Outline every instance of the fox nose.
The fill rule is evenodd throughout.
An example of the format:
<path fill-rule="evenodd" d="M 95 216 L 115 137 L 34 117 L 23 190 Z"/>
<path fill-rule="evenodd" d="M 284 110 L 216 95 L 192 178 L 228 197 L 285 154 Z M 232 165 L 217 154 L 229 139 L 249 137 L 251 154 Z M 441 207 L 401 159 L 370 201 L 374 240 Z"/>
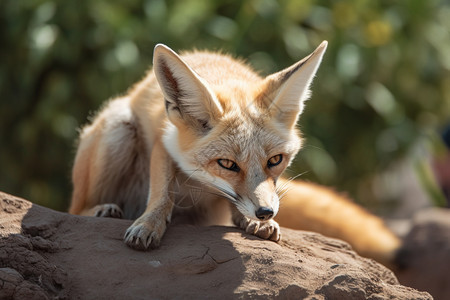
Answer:
<path fill-rule="evenodd" d="M 265 220 L 269 220 L 273 215 L 274 214 L 273 209 L 272 209 L 268 207 L 262 207 L 258 208 L 259 209 L 255 211 L 255 214 L 258 219 L 265 221 Z"/>

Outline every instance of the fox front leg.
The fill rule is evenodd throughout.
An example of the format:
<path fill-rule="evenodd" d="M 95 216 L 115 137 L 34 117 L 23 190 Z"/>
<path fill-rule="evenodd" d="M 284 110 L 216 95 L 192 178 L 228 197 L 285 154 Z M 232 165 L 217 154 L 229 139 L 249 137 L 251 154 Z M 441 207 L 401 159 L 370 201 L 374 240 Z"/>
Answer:
<path fill-rule="evenodd" d="M 169 188 L 173 175 L 174 169 L 173 164 L 161 142 L 154 145 L 151 156 L 150 177 L 150 195 L 148 200 L 146 209 L 142 215 L 129 227 L 125 234 L 124 239 L 125 243 L 132 248 L 139 250 L 144 250 L 158 247 L 163 236 L 170 221 L 174 204 L 169 195 Z"/>
<path fill-rule="evenodd" d="M 281 235 L 280 228 L 278 223 L 272 219 L 267 221 L 259 221 L 253 220 L 247 217 L 246 217 L 235 208 L 233 206 L 232 211 L 232 219 L 234 224 L 244 230 L 248 233 L 259 237 L 263 239 L 271 240 L 277 242 L 281 239 Z"/>

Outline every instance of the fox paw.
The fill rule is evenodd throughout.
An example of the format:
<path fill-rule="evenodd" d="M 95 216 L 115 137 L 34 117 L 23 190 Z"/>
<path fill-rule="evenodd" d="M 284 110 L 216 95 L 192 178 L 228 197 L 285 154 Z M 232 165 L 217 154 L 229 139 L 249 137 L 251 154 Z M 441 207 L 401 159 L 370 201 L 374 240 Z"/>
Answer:
<path fill-rule="evenodd" d="M 107 217 L 118 218 L 122 218 L 123 214 L 122 209 L 121 211 L 120 207 L 115 204 L 101 204 L 94 207 L 94 216 L 97 217 Z"/>
<path fill-rule="evenodd" d="M 252 220 L 248 218 L 243 217 L 240 222 L 239 226 L 248 233 L 252 234 L 259 237 L 263 239 L 271 240 L 277 242 L 281 239 L 281 236 L 279 224 L 275 220 L 271 220 L 264 222 Z"/>
<path fill-rule="evenodd" d="M 127 230 L 124 237 L 124 241 L 128 246 L 137 250 L 146 250 L 150 248 L 157 248 L 160 244 L 161 239 L 166 229 L 166 224 L 165 220 L 162 221 L 158 218 L 154 216 L 148 215 L 143 215 L 134 222 Z"/>

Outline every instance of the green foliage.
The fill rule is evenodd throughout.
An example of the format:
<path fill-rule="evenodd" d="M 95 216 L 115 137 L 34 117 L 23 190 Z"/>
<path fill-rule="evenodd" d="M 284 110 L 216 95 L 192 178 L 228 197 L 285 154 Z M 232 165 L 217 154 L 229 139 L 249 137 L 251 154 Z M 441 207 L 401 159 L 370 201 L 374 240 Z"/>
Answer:
<path fill-rule="evenodd" d="M 122 93 L 144 75 L 151 63 L 153 46 L 160 41 L 175 49 L 205 48 L 225 51 L 244 58 L 264 74 L 276 71 L 293 63 L 310 52 L 323 40 L 329 40 L 329 48 L 313 88 L 313 96 L 300 122 L 300 126 L 307 140 L 305 148 L 291 169 L 292 173 L 307 172 L 301 177 L 332 185 L 349 192 L 364 202 L 358 191 L 370 194 L 367 188 L 374 175 L 407 151 L 418 139 L 443 125 L 450 115 L 450 7 L 438 0 L 413 0 L 404 2 L 353 0 L 333 1 L 259 0 L 243 1 L 173 0 L 83 1 L 3 0 L 0 6 L 0 189 L 57 209 L 66 209 L 70 196 L 70 171 L 78 128 L 99 108 L 104 100 Z"/>

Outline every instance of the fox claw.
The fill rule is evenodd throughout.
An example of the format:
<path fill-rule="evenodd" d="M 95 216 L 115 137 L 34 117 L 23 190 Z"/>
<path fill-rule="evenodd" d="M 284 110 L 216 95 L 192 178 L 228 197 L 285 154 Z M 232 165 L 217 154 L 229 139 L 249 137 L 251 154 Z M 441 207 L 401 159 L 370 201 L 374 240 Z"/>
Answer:
<path fill-rule="evenodd" d="M 115 204 L 101 204 L 94 207 L 94 216 L 97 217 L 107 217 L 118 218 L 122 218 L 123 214 L 123 213 L 120 207 Z"/>
<path fill-rule="evenodd" d="M 165 231 L 166 227 L 165 222 L 151 221 L 156 219 L 149 216 L 143 216 L 136 220 L 127 230 L 124 236 L 124 242 L 130 247 L 137 250 L 146 250 L 150 248 L 157 248 L 160 244 L 161 239 Z"/>
<path fill-rule="evenodd" d="M 264 222 L 252 220 L 245 217 L 243 217 L 239 225 L 243 229 L 248 233 L 259 237 L 265 239 L 271 240 L 277 242 L 281 239 L 281 236 L 279 224 L 275 220 L 271 220 Z"/>

